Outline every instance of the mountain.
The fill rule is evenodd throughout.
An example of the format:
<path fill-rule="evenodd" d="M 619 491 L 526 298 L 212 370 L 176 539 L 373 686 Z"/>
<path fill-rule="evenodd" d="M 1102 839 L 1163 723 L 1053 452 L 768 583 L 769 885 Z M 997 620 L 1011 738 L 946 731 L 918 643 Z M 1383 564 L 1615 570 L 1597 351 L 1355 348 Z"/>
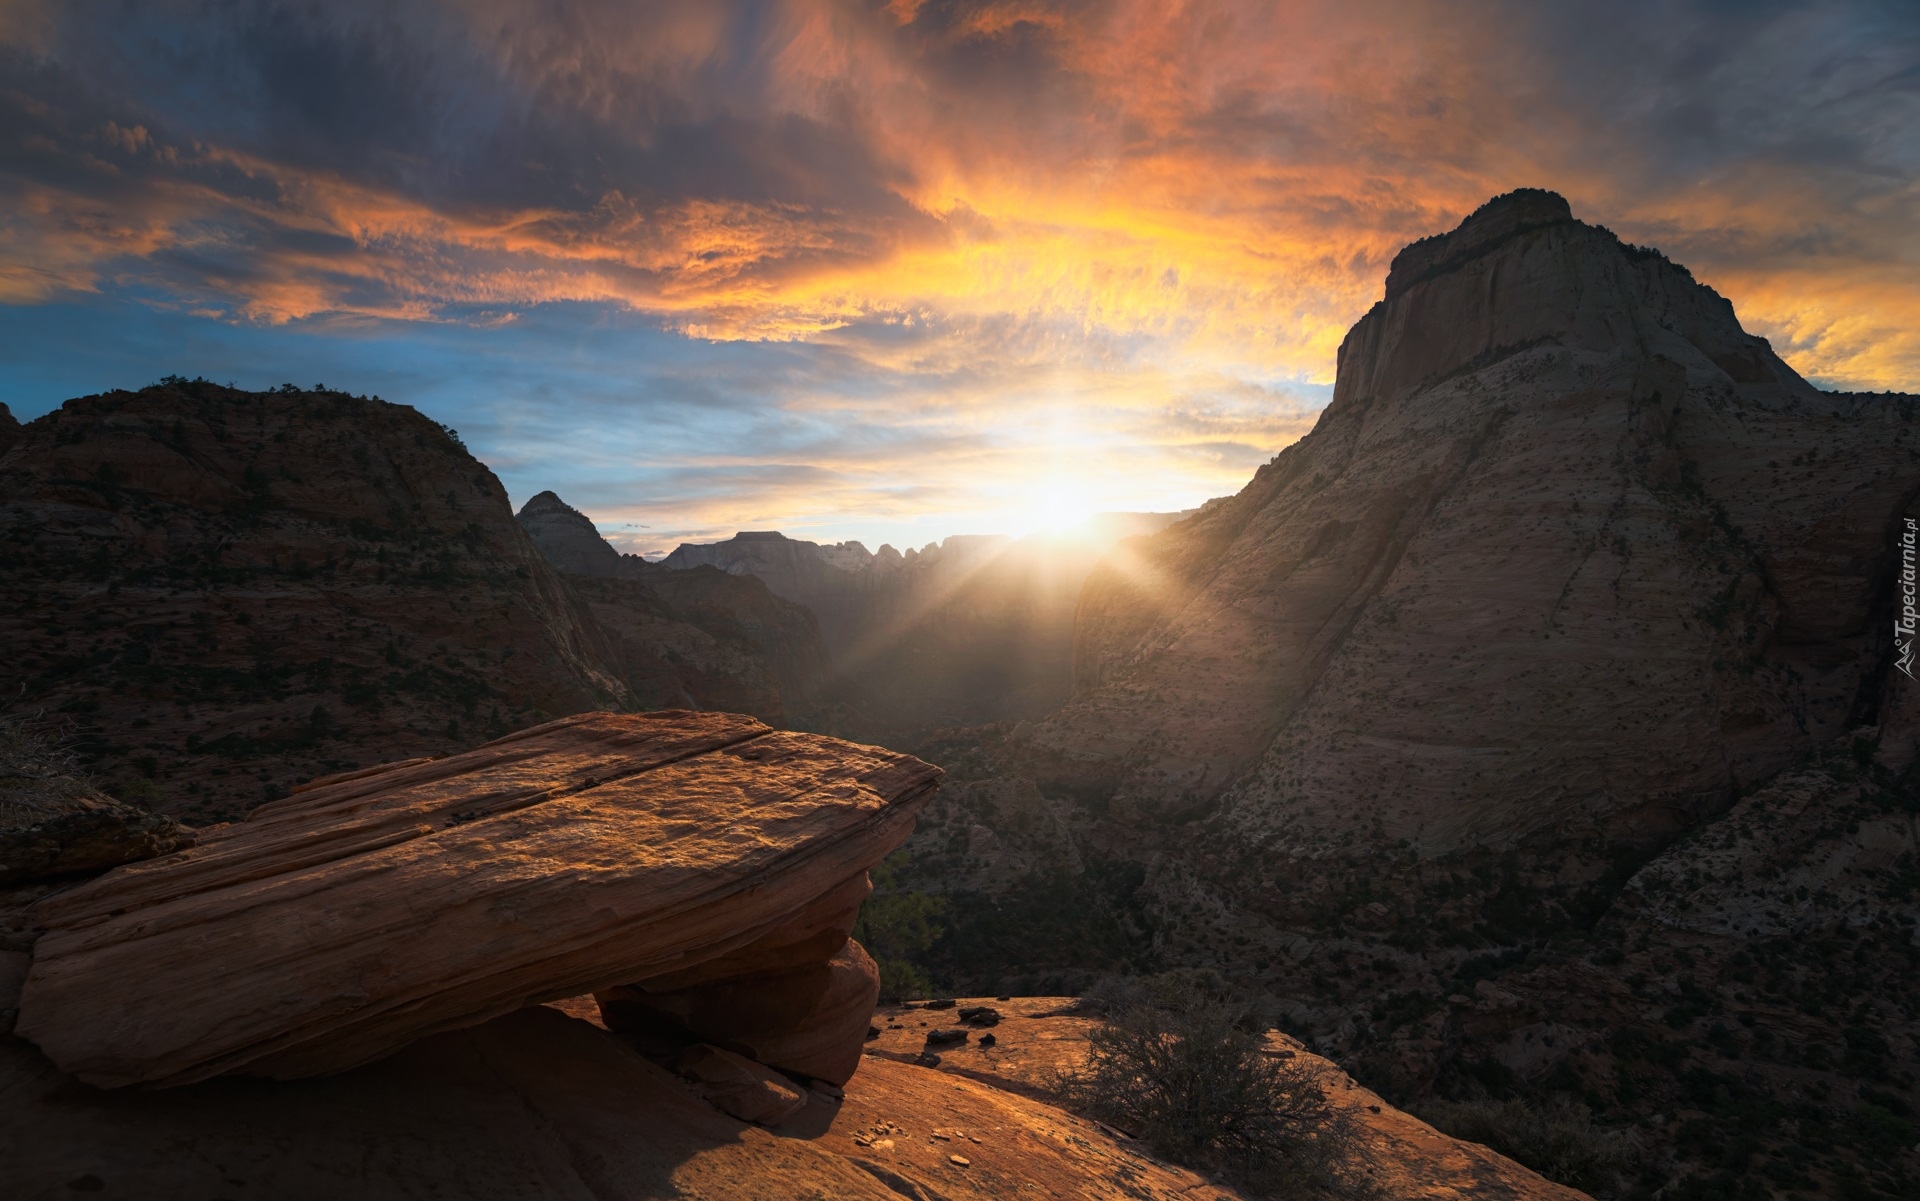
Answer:
<path fill-rule="evenodd" d="M 750 531 L 716 544 L 682 544 L 661 565 L 682 571 L 705 567 L 762 580 L 774 593 L 805 606 L 817 616 L 844 692 L 852 698 L 853 733 L 878 739 L 930 727 L 1042 716 L 1070 696 L 1074 612 L 1085 577 L 1106 550 L 1125 537 L 1162 529 L 1180 514 L 1100 514 L 1078 533 L 1023 538 L 960 534 L 903 554 L 886 545 L 871 553 L 859 541 L 824 545 L 769 531 Z"/>
<path fill-rule="evenodd" d="M 4 455 L 22 436 L 22 426 L 12 415 L 8 405 L 0 402 L 0 455 Z"/>
<path fill-rule="evenodd" d="M 1393 261 L 1384 296 L 1342 343 L 1334 398 L 1312 432 L 1269 464 L 1232 500 L 1112 559 L 1090 579 L 1076 635 L 1076 698 L 1036 732 L 1035 743 L 1112 777 L 1121 802 L 1155 814 L 1215 805 L 1242 834 L 1297 851 L 1353 839 L 1434 854 L 1541 844 L 1657 845 L 1846 729 L 1871 723 L 1887 668 L 1896 528 L 1920 484 L 1920 440 L 1911 399 L 1820 393 L 1738 325 L 1730 304 L 1667 259 L 1574 219 L 1560 196 L 1524 190 L 1491 201 L 1453 232 L 1412 244 Z"/>
<path fill-rule="evenodd" d="M 595 621 L 613 643 L 618 673 L 644 708 L 685 707 L 746 712 L 776 725 L 814 721 L 825 702 L 832 668 L 815 619 L 808 609 L 774 595 L 760 580 L 707 568 L 678 572 L 614 550 L 586 516 L 548 490 L 528 500 L 516 517 L 535 544 L 587 602 Z"/>
<path fill-rule="evenodd" d="M 517 519 L 550 563 L 560 570 L 569 574 L 613 577 L 621 575 L 621 556 L 598 532 L 589 519 L 550 490 L 532 496 L 517 514 Z"/>
<path fill-rule="evenodd" d="M 250 392 L 181 380 L 77 399 L 26 425 L 0 463 L 0 540 L 9 568 L 0 577 L 0 635 L 7 693 L 72 719 L 92 769 L 113 792 L 186 817 L 229 817 L 301 780 L 374 760 L 444 752 L 544 716 L 628 704 L 625 687 L 605 666 L 611 649 L 587 612 L 514 521 L 499 481 L 447 431 L 408 407 L 328 391 Z"/>
<path fill-rule="evenodd" d="M 1901 534 L 1920 513 L 1920 397 L 1822 392 L 1805 382 L 1683 266 L 1575 218 L 1560 196 L 1528 189 L 1493 199 L 1450 232 L 1409 245 L 1340 349 L 1335 396 L 1310 434 L 1268 463 L 1238 495 L 1112 553 L 1088 578 L 1075 630 L 1073 699 L 1040 723 L 945 734 L 915 751 L 949 766 L 953 783 L 889 879 L 943 910 L 944 931 L 922 958 L 942 986 L 1015 992 L 1035 982 L 1178 965 L 1210 967 L 1269 1001 L 1284 1022 L 1402 1104 L 1572 1103 L 1635 1131 L 1649 1188 L 1691 1176 L 1686 1196 L 1738 1196 L 1758 1176 L 1825 1196 L 1912 1196 L 1920 1025 L 1913 1007 L 1920 928 L 1920 698 L 1895 662 Z"/>

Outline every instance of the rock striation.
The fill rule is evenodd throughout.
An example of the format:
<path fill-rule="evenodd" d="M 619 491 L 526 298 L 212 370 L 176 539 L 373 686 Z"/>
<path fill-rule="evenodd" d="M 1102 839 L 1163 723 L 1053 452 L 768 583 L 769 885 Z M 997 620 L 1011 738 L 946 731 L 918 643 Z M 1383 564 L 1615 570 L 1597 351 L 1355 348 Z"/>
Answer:
<path fill-rule="evenodd" d="M 515 524 L 501 484 L 448 431 L 409 407 L 328 391 L 243 392 L 203 381 L 178 381 L 77 399 L 27 424 L 0 467 L 0 639 L 10 691 L 24 687 L 26 704 L 64 713 L 77 724 L 83 761 L 110 794 L 139 791 L 155 810 L 192 820 L 229 819 L 309 778 L 385 760 L 451 751 L 559 714 L 630 705 L 628 692 L 609 666 L 610 646 L 586 609 Z"/>
<path fill-rule="evenodd" d="M 64 1070 L 94 1085 L 181 1084 L 232 1071 L 285 1078 L 329 1073 L 370 1061 L 435 1032 L 476 1025 L 531 1003 L 689 971 L 732 955 L 729 971 L 757 969 L 750 949 L 800 943 L 864 887 L 865 871 L 905 840 L 940 771 L 908 756 L 813 735 L 775 732 L 746 716 L 670 712 L 644 715 L 589 714 L 535 727 L 455 757 L 397 763 L 323 780 L 234 824 L 205 832 L 194 849 L 117 870 L 41 902 L 34 915 L 42 925 L 15 1028 Z M 821 1012 L 838 1023 L 847 998 L 833 989 Z"/>

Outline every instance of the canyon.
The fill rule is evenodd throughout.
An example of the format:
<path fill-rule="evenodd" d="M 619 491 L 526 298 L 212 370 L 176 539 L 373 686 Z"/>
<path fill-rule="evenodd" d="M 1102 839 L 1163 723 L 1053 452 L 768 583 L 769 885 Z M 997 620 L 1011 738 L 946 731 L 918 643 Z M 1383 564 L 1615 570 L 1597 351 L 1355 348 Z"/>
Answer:
<path fill-rule="evenodd" d="M 594 964 L 369 1034 L 287 1055 L 344 1075 L 274 1085 L 300 1114 L 393 1088 L 435 1098 L 501 1063 L 490 1098 L 625 1093 L 692 1151 L 622 1177 L 726 1197 L 728 1172 L 793 1172 L 835 1195 L 986 1195 L 1027 1182 L 1071 1197 L 1217 1188 L 1143 1159 L 1047 1093 L 1034 1044 L 919 1060 L 920 996 L 1052 998 L 1001 1005 L 1080 1054 L 1091 1021 L 1069 996 L 1172 969 L 1209 971 L 1276 1031 L 1271 1049 L 1337 1062 L 1398 1164 L 1430 1144 L 1429 1196 L 1467 1191 L 1467 1150 L 1408 1115 L 1493 1103 L 1571 1107 L 1635 1141 L 1639 1192 L 1686 1198 L 1910 1195 L 1920 1178 L 1920 702 L 1894 637 L 1903 535 L 1920 516 L 1920 397 L 1824 391 L 1803 379 L 1684 266 L 1577 218 L 1560 195 L 1524 188 L 1405 248 L 1340 348 L 1333 397 L 1314 428 L 1232 495 L 1185 514 L 1117 514 L 1094 540 L 953 538 L 906 554 L 749 531 L 652 562 L 620 553 L 552 491 L 512 511 L 497 479 L 447 430 L 405 407 L 328 391 L 245 392 L 186 379 L 76 400 L 24 426 L 0 412 L 0 636 L 20 703 L 73 741 L 57 813 L 0 777 L 9 884 L 66 871 L 70 902 L 10 891 L 4 950 L 73 964 L 70 983 L 30 985 L 16 1016 L 53 1058 L 8 1038 L 9 1070 L 55 1094 L 74 1073 L 177 1082 L 206 1114 L 234 1113 L 245 1049 L 86 1049 L 129 983 L 164 978 L 192 1010 L 190 980 L 140 962 L 143 918 L 111 898 L 154 873 L 183 881 L 237 846 L 260 863 L 288 848 L 391 836 L 407 864 L 444 808 L 430 781 L 540 732 L 639 720 L 866 764 L 938 765 L 943 787 L 914 793 L 885 837 L 816 836 L 859 852 L 792 895 L 783 936 L 752 920 L 717 933 L 698 962 Z M 948 1099 L 1056 1149 L 1008 1161 L 997 1186 L 952 1173 L 931 1114 Z M 618 1105 L 569 1102 L 546 1156 L 596 1146 Z M 427 789 L 379 820 L 321 812 L 411 773 Z M 61 1134 L 10 1149 L 53 1186 L 87 1172 Z M 1500 1160 L 1477 1195 L 1547 1195 L 1553 1187 Z M 87 1102 L 75 1123 L 145 1120 L 137 1102 Z M 896 1124 L 915 1128 L 914 1154 L 882 1163 L 870 1150 Z M 756 816 L 718 805 L 685 818 L 754 833 Z M 877 991 L 887 1026 L 855 1052 L 849 1038 Z M 550 781 L 535 811 L 592 808 Z M 481 814 L 464 791 L 436 846 Z M 260 1161 L 314 1152 L 285 1131 Z M 718 1051 L 681 1063 L 690 1032 Z M 810 1143 L 761 1136 L 811 1122 Z M 504 868 L 498 906 L 523 905 Z M 599 862 L 584 842 L 553 861 Z M 207 900 L 208 921 L 251 921 Z"/>
<path fill-rule="evenodd" d="M 916 954 L 933 979 L 956 989 L 1024 991 L 1179 964 L 1211 967 L 1269 1001 L 1276 1021 L 1405 1104 L 1427 1097 L 1568 1096 L 1644 1138 L 1651 1181 L 1684 1178 L 1705 1197 L 1755 1181 L 1848 1195 L 1899 1196 L 1920 1169 L 1909 1150 L 1920 1042 L 1911 984 L 1920 954 L 1920 865 L 1913 683 L 1894 667 L 1895 573 L 1920 482 L 1916 397 L 1824 392 L 1806 383 L 1684 267 L 1575 218 L 1559 195 L 1522 189 L 1395 257 L 1381 298 L 1341 344 L 1334 397 L 1311 433 L 1276 456 L 1240 493 L 1155 535 L 1121 544 L 1089 578 L 1078 609 L 1072 700 L 1044 719 L 908 743 L 950 769 L 949 787 L 888 877 L 893 889 L 939 906 L 944 934 Z"/>

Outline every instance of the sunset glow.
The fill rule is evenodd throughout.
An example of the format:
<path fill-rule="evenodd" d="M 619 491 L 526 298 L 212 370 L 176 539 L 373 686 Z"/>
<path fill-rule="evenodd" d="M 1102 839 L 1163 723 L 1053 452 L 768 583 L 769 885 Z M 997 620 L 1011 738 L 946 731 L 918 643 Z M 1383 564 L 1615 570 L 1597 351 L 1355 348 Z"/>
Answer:
<path fill-rule="evenodd" d="M 552 486 L 636 551 L 768 525 L 803 536 L 917 544 L 947 534 L 1066 527 L 1095 511 L 1180 509 L 1228 492 L 1313 423 L 1347 327 L 1376 300 L 1392 253 L 1516 185 L 1556 188 L 1580 215 L 1685 262 L 1816 383 L 1855 389 L 1920 388 L 1919 17 L 1898 4 L 1665 5 L 1660 21 L 1612 20 L 1619 6 L 1355 3 L 789 3 L 632 6 L 624 3 L 338 4 L 312 8 L 23 2 L 1 8 L 0 301 L 9 306 L 4 399 L 25 418 L 74 395 L 181 371 L 264 387 L 297 372 L 415 405 L 458 428 L 518 498 Z M 140 347 L 92 347 L 86 331 L 111 320 L 145 332 Z"/>

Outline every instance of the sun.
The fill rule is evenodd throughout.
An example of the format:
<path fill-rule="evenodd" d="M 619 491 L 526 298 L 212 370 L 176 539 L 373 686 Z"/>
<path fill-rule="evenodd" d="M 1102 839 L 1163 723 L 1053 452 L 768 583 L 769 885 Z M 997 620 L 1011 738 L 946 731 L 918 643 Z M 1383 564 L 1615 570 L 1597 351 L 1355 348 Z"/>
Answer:
<path fill-rule="evenodd" d="M 1085 492 L 1070 481 L 1054 479 L 1032 494 L 1026 523 L 1033 531 L 1057 534 L 1067 533 L 1084 525 L 1093 514 Z"/>

